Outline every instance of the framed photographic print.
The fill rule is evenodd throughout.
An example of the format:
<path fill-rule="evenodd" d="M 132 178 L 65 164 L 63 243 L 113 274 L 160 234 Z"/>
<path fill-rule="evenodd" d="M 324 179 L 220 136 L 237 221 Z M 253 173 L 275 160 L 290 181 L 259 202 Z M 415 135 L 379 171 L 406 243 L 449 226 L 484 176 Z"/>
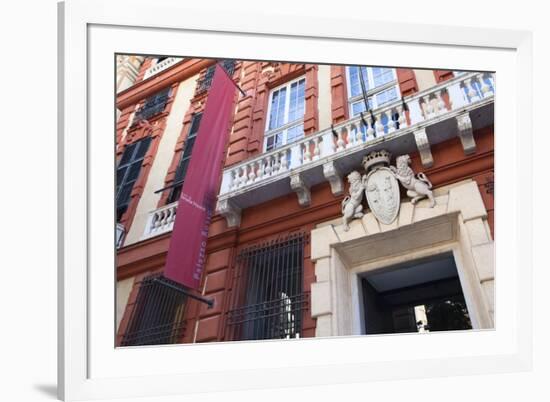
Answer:
<path fill-rule="evenodd" d="M 153 396 L 216 391 L 525 370 L 531 365 L 530 278 L 530 221 L 523 206 L 530 194 L 528 158 L 530 144 L 531 36 L 523 32 L 369 22 L 362 24 L 291 16 L 283 27 L 271 15 L 209 14 L 169 1 L 73 1 L 60 4 L 61 75 L 60 164 L 63 178 L 60 268 L 60 396 L 65 399 Z"/>

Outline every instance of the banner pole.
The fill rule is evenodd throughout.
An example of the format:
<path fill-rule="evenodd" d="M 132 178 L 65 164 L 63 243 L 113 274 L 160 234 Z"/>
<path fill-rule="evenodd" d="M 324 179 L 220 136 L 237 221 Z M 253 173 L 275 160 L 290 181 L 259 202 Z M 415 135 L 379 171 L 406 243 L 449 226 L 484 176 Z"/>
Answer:
<path fill-rule="evenodd" d="M 180 288 L 169 283 L 163 281 L 158 278 L 155 278 L 154 281 L 164 286 L 166 286 L 174 290 L 184 294 L 189 297 L 203 303 L 207 304 L 209 309 L 213 308 L 214 304 L 214 299 L 209 299 L 195 294 L 185 289 L 181 288 Z"/>

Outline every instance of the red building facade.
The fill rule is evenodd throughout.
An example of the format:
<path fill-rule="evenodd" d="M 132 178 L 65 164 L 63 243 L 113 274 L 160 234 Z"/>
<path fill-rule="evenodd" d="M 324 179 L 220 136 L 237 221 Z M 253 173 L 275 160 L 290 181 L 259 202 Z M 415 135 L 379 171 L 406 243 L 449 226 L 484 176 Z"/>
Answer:
<path fill-rule="evenodd" d="M 361 158 L 374 150 L 387 149 L 394 155 L 410 154 L 413 172 L 424 172 L 433 185 L 439 205 L 449 205 L 441 215 L 431 211 L 424 221 L 420 213 L 412 217 L 407 227 L 414 227 L 452 215 L 456 234 L 445 243 L 462 250 L 461 227 L 467 235 L 468 251 L 455 259 L 472 328 L 493 327 L 493 267 L 480 267 L 478 253 L 491 253 L 494 242 L 494 177 L 493 74 L 431 70 L 393 69 L 243 61 L 223 61 L 223 65 L 246 95 L 235 94 L 235 105 L 224 163 L 217 211 L 210 225 L 206 264 L 199 290 L 203 297 L 214 300 L 213 308 L 189 297 L 175 298 L 159 291 L 146 293 L 152 276 L 162 274 L 181 185 L 192 154 L 193 144 L 207 96 L 215 60 L 145 57 L 134 85 L 117 94 L 118 117 L 116 134 L 117 170 L 117 215 L 120 240 L 117 251 L 117 345 L 160 343 L 185 343 L 368 333 L 369 319 L 360 318 L 350 324 L 337 312 L 339 304 L 352 305 L 357 300 L 338 294 L 337 273 L 324 280 L 322 250 L 327 226 L 336 234 L 335 251 L 364 239 L 377 237 L 391 245 L 400 241 L 381 238 L 402 232 L 401 220 L 393 228 L 377 223 L 377 234 L 368 230 L 367 215 L 353 224 L 350 234 L 361 224 L 361 235 L 352 238 L 340 231 L 343 200 L 348 191 L 346 176 L 353 170 L 361 170 Z M 450 211 L 454 197 L 481 199 L 482 211 L 470 216 L 466 206 Z M 358 75 L 362 73 L 370 109 L 367 113 L 362 91 L 358 91 Z M 411 261 L 428 245 L 423 243 L 410 249 Z M 170 307 L 150 310 L 146 303 L 169 303 Z M 403 189 L 401 215 L 409 201 Z M 404 251 L 395 249 L 387 255 L 403 255 Z M 375 256 L 372 263 L 387 257 Z M 369 304 L 365 294 L 360 301 Z"/>

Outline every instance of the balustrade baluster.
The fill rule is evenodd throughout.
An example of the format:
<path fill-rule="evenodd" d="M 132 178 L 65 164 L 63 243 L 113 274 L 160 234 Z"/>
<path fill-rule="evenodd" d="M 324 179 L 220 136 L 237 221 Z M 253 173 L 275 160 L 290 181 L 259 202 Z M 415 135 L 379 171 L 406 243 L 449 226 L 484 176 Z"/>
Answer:
<path fill-rule="evenodd" d="M 397 107 L 398 120 L 397 120 L 399 125 L 399 129 L 405 128 L 407 125 L 406 117 L 404 109 L 402 105 L 400 103 Z"/>
<path fill-rule="evenodd" d="M 246 174 L 245 170 L 243 166 L 242 166 L 238 168 L 238 183 L 237 187 L 240 187 L 245 184 L 246 178 Z"/>
<path fill-rule="evenodd" d="M 331 130 L 327 130 L 322 136 L 321 149 L 321 156 L 324 157 L 333 154 L 335 151 L 334 138 L 333 134 Z"/>
<path fill-rule="evenodd" d="M 463 86 L 464 85 L 462 80 L 457 81 L 448 88 L 449 100 L 450 106 L 450 110 L 455 110 L 459 109 L 464 106 L 468 103 L 467 99 L 464 93 Z"/>
<path fill-rule="evenodd" d="M 280 170 L 282 172 L 286 171 L 288 167 L 288 163 L 287 154 L 288 150 L 285 150 L 280 153 L 280 159 L 281 163 Z"/>
<path fill-rule="evenodd" d="M 368 120 L 369 126 L 368 124 L 366 135 L 367 133 L 367 141 L 369 138 L 373 138 L 375 135 L 374 124 L 374 116 L 373 118 L 372 116 L 368 118 Z"/>
<path fill-rule="evenodd" d="M 345 126 L 346 134 L 345 138 L 344 135 L 342 138 L 344 139 L 345 147 L 346 148 L 352 147 L 355 143 L 355 139 L 353 135 L 352 126 L 351 124 Z"/>
<path fill-rule="evenodd" d="M 255 179 L 256 175 L 255 174 L 254 167 L 254 163 L 249 163 L 251 164 L 247 165 L 249 171 L 248 176 L 248 183 L 253 183 Z"/>
<path fill-rule="evenodd" d="M 162 210 L 160 213 L 160 222 L 159 229 L 163 231 L 166 224 L 167 215 L 167 211 L 166 210 Z"/>
<path fill-rule="evenodd" d="M 263 177 L 263 164 L 262 160 L 258 160 L 256 163 L 257 167 L 257 172 L 256 181 L 261 180 Z"/>
<path fill-rule="evenodd" d="M 467 78 L 464 82 L 465 86 L 465 89 L 470 103 L 473 102 L 479 101 L 480 99 L 471 79 L 473 78 Z"/>
<path fill-rule="evenodd" d="M 266 158 L 266 165 L 265 172 L 267 176 L 271 176 L 272 171 L 271 160 L 272 162 L 272 157 L 271 155 Z"/>
<path fill-rule="evenodd" d="M 363 139 L 363 134 L 361 130 L 362 125 L 361 122 L 356 122 L 358 123 L 353 124 L 351 128 L 352 132 L 355 128 L 355 144 L 361 144 L 364 142 Z"/>
<path fill-rule="evenodd" d="M 428 95 L 423 97 L 424 103 L 424 115 L 425 119 L 427 119 L 431 118 L 434 113 L 434 110 L 431 99 L 430 100 L 430 95 Z"/>
<path fill-rule="evenodd" d="M 279 173 L 280 167 L 280 155 L 281 154 L 277 153 L 273 155 L 274 161 L 273 174 L 275 174 Z"/>
<path fill-rule="evenodd" d="M 300 166 L 302 162 L 302 147 L 300 143 L 296 143 L 290 150 L 290 168 L 292 169 L 296 168 Z"/>
<path fill-rule="evenodd" d="M 442 90 L 437 90 L 435 94 L 436 100 L 436 105 L 437 111 L 436 109 L 436 114 L 440 115 L 446 113 L 447 111 L 445 103 L 442 96 Z"/>
<path fill-rule="evenodd" d="M 387 121 L 388 133 L 391 133 L 395 131 L 396 129 L 395 125 L 395 121 L 393 119 L 393 114 L 391 109 L 387 111 L 386 112 Z"/>
<path fill-rule="evenodd" d="M 478 81 L 480 84 L 480 89 L 483 96 L 485 98 L 493 95 L 493 93 L 490 87 L 485 80 L 485 73 L 482 73 L 477 76 Z"/>
<path fill-rule="evenodd" d="M 313 156 L 313 160 L 315 160 L 319 159 L 321 151 L 320 148 L 320 137 L 318 136 L 316 137 L 315 137 L 313 141 L 314 145 Z"/>
<path fill-rule="evenodd" d="M 239 173 L 238 168 L 234 168 L 232 171 L 232 173 L 234 176 L 233 180 L 232 181 L 233 184 L 232 189 L 237 189 L 239 186 Z"/>
<path fill-rule="evenodd" d="M 168 225 L 172 225 L 175 219 L 176 212 L 176 208 L 174 207 L 170 207 L 168 210 Z"/>
<path fill-rule="evenodd" d="M 376 116 L 375 128 L 376 132 L 376 133 L 378 137 L 382 136 L 385 134 L 385 130 L 384 126 L 382 122 L 382 113 L 381 113 Z"/>
<path fill-rule="evenodd" d="M 160 225 L 160 217 L 158 211 L 154 213 L 153 216 L 151 227 L 151 232 L 156 231 L 156 230 Z"/>
<path fill-rule="evenodd" d="M 235 187 L 235 174 L 236 174 L 234 170 L 231 170 L 229 174 L 229 181 L 228 186 L 229 190 L 233 190 Z"/>
<path fill-rule="evenodd" d="M 337 131 L 337 135 L 338 137 L 336 145 L 337 145 L 336 151 L 341 151 L 345 149 L 345 142 L 343 138 L 343 136 L 345 128 L 343 127 Z"/>

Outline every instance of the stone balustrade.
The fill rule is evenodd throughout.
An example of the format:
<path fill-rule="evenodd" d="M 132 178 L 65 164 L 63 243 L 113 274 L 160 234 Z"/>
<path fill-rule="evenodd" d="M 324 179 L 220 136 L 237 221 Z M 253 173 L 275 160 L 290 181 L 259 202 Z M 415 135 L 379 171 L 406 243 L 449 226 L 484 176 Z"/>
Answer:
<path fill-rule="evenodd" d="M 173 227 L 176 215 L 177 206 L 177 202 L 169 204 L 152 211 L 149 214 L 142 239 L 142 240 L 150 237 L 157 236 L 164 233 L 171 231 Z"/>
<path fill-rule="evenodd" d="M 144 79 L 146 79 L 159 73 L 163 71 L 177 63 L 183 59 L 184 58 L 173 57 L 169 57 L 159 62 L 161 63 L 156 63 L 156 64 L 147 69 L 144 75 Z"/>

